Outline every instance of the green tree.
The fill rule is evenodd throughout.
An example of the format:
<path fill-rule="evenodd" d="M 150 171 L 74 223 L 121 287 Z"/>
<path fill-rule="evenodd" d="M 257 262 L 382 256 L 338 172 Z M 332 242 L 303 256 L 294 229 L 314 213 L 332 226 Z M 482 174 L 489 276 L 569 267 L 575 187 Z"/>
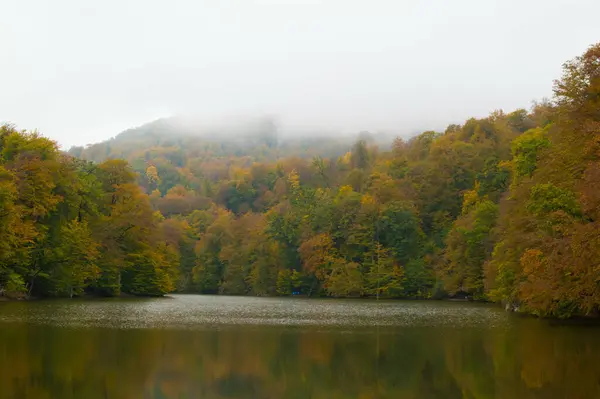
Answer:
<path fill-rule="evenodd" d="M 55 295 L 72 297 L 82 294 L 87 285 L 98 277 L 100 271 L 96 263 L 99 255 L 98 245 L 94 240 L 86 222 L 80 222 L 75 219 L 62 225 L 57 246 L 52 252 L 50 262 L 52 268 L 43 275 L 48 281 L 44 284 L 49 287 L 48 291 Z"/>
<path fill-rule="evenodd" d="M 463 293 L 477 297 L 484 296 L 483 276 L 484 272 L 483 266 L 492 249 L 492 243 L 490 235 L 491 230 L 495 225 L 498 213 L 498 206 L 486 199 L 479 199 L 472 205 L 464 207 L 464 213 L 455 223 L 447 238 L 447 246 L 445 252 L 445 263 L 442 277 L 445 282 L 445 289 L 452 294 Z M 465 201 L 468 205 L 469 198 L 466 194 Z"/>
<path fill-rule="evenodd" d="M 402 295 L 404 276 L 404 272 L 402 268 L 395 264 L 394 260 L 390 255 L 388 249 L 384 248 L 381 244 L 377 243 L 375 250 L 375 258 L 368 271 L 366 278 L 368 285 L 368 293 L 377 297 L 398 297 Z"/>

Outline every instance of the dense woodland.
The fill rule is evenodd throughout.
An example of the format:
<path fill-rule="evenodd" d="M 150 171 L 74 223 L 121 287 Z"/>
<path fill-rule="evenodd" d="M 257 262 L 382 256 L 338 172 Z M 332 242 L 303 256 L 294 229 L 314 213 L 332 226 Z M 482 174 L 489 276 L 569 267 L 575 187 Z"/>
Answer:
<path fill-rule="evenodd" d="M 109 141 L 61 153 L 54 142 L 35 133 L 4 126 L 0 132 L 0 290 L 4 296 L 71 296 L 85 293 L 159 295 L 173 291 L 243 295 L 323 295 L 341 297 L 435 298 L 454 296 L 503 302 L 507 307 L 545 316 L 596 315 L 600 309 L 600 43 L 565 65 L 563 76 L 554 83 L 554 98 L 508 113 L 497 111 L 482 119 L 471 119 L 440 132 L 428 131 L 407 140 L 397 138 L 388 151 L 373 135 L 362 132 L 354 144 L 323 138 L 280 142 L 276 125 L 267 121 L 248 129 L 247 135 L 193 134 L 161 121 L 125 132 Z"/>

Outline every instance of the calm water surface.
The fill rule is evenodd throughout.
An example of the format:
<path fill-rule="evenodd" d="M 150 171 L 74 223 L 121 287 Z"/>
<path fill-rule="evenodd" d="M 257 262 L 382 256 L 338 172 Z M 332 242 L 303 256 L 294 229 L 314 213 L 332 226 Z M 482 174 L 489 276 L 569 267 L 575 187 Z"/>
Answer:
<path fill-rule="evenodd" d="M 302 398 L 465 398 L 506 399 L 525 398 L 600 398 L 600 328 L 565 325 L 511 315 L 491 306 L 467 303 L 392 301 L 334 300 L 176 295 L 168 298 L 150 299 L 78 300 L 0 303 L 0 398 Z"/>

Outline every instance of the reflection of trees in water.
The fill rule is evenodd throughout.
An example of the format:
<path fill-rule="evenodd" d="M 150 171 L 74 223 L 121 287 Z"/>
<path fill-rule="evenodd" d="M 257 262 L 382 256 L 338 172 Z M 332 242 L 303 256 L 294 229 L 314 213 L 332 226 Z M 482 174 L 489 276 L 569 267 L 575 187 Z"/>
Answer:
<path fill-rule="evenodd" d="M 411 329 L 348 333 L 327 331 L 287 330 L 275 328 L 237 328 L 207 331 L 72 329 L 39 326 L 8 324 L 0 327 L 0 399 L 17 398 L 171 398 L 191 397 L 214 398 L 487 398 L 587 398 L 600 396 L 600 375 L 596 360 L 600 354 L 600 342 L 595 337 L 597 330 L 547 326 L 535 320 L 524 320 L 511 330 Z"/>

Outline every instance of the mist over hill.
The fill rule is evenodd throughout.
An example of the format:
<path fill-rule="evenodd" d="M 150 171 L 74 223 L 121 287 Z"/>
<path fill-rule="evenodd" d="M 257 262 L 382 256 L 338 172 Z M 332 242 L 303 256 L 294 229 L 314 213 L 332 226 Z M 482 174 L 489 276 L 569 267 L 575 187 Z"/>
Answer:
<path fill-rule="evenodd" d="M 414 135 L 419 132 L 348 132 L 331 129 L 310 127 L 287 126 L 273 117 L 214 119 L 209 121 L 187 116 L 176 116 L 156 120 L 124 131 L 109 140 L 83 146 L 72 146 L 68 152 L 72 155 L 96 162 L 120 158 L 133 161 L 147 151 L 155 151 L 159 148 L 178 148 L 185 156 L 198 157 L 211 157 L 246 156 L 255 161 L 275 160 L 282 157 L 297 156 L 304 158 L 316 156 L 333 157 L 342 155 L 348 151 L 354 142 L 361 140 L 385 150 L 389 149 L 395 137 Z"/>
<path fill-rule="evenodd" d="M 387 152 L 390 136 L 363 132 L 347 134 L 316 129 L 292 129 L 269 117 L 204 124 L 178 118 L 162 119 L 122 133 L 105 142 L 71 149 L 71 157 L 60 152 L 56 143 L 36 132 L 20 131 L 9 125 L 0 126 L 0 216 L 0 289 L 12 296 L 34 295 L 73 296 L 87 293 L 160 295 L 174 291 L 237 295 L 326 295 L 339 297 L 439 298 L 450 296 L 489 300 L 536 315 L 560 317 L 600 315 L 599 279 L 600 161 L 600 62 L 600 44 L 593 45 L 582 55 L 564 64 L 563 76 L 553 84 L 554 98 L 535 103 L 531 110 L 495 111 L 484 118 L 474 117 L 440 131 L 426 131 L 407 140 L 395 139 Z"/>

